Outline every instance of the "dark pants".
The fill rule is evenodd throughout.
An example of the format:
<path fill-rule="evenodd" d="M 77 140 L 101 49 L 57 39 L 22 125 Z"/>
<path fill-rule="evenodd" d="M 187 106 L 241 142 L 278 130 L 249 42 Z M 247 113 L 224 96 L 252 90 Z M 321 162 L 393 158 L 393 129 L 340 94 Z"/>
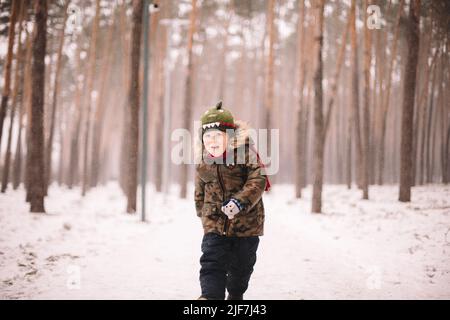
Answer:
<path fill-rule="evenodd" d="M 225 297 L 225 288 L 233 296 L 238 296 L 244 294 L 248 287 L 248 283 L 256 260 L 256 253 L 259 242 L 259 236 L 249 237 L 227 237 L 212 233 L 208 233 L 203 236 L 201 248 L 203 254 L 200 259 L 201 268 L 200 271 L 200 280 L 202 295 L 209 299 L 219 299 L 223 300 Z"/>

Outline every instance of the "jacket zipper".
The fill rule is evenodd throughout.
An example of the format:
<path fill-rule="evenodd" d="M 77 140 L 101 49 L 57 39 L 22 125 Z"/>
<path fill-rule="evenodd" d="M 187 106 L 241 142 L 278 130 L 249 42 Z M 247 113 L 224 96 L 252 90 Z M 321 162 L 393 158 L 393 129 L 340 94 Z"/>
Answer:
<path fill-rule="evenodd" d="M 220 170 L 220 165 L 216 164 L 217 166 L 217 171 L 219 183 L 220 186 L 222 191 L 222 202 L 226 201 L 225 200 L 225 188 L 223 183 L 222 176 Z M 225 218 L 224 227 L 222 231 L 223 236 L 224 235 L 227 235 L 229 224 L 229 220 L 227 216 L 225 214 Z"/>

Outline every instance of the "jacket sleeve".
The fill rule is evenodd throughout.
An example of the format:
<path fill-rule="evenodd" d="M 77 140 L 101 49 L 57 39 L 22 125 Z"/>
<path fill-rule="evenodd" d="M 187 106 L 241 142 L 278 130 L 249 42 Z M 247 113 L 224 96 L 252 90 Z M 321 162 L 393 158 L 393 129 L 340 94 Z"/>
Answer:
<path fill-rule="evenodd" d="M 267 176 L 266 178 L 264 169 L 261 164 L 258 160 L 256 154 L 253 150 L 248 150 L 248 156 L 246 165 L 248 174 L 247 179 L 242 189 L 230 197 L 239 201 L 239 202 L 244 208 L 244 214 L 252 209 L 258 202 L 260 200 L 265 189 Z"/>
<path fill-rule="evenodd" d="M 198 217 L 201 217 L 201 212 L 204 202 L 204 187 L 205 183 L 204 182 L 199 176 L 198 172 L 196 172 L 195 177 L 195 185 L 194 196 L 196 212 Z"/>

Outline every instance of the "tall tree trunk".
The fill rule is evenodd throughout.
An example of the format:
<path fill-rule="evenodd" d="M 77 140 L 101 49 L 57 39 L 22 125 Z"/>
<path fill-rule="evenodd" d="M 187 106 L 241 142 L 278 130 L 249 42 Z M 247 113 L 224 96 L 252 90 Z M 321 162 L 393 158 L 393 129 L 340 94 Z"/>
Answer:
<path fill-rule="evenodd" d="M 26 72 L 25 87 L 25 98 L 26 120 L 25 136 L 26 146 L 25 164 L 24 183 L 26 191 L 26 202 L 30 202 L 30 196 L 29 187 L 30 183 L 29 180 L 30 178 L 28 162 L 29 160 L 29 144 L 31 132 L 32 107 L 32 103 L 33 73 L 33 47 L 35 36 L 36 38 L 37 26 L 35 22 L 33 25 L 32 38 L 29 59 L 25 72 Z"/>
<path fill-rule="evenodd" d="M 363 130 L 362 175 L 362 179 L 363 199 L 369 199 L 369 174 L 371 154 L 370 153 L 370 114 L 370 78 L 371 56 L 371 31 L 366 25 L 364 28 L 364 87 L 363 96 L 364 100 L 363 119 Z M 365 19 L 367 22 L 367 10 L 372 1 L 366 0 L 364 2 Z"/>
<path fill-rule="evenodd" d="M 45 192 L 47 195 L 48 187 L 51 182 L 51 159 L 53 142 L 55 127 L 56 110 L 57 106 L 57 100 L 59 92 L 59 87 L 60 77 L 62 66 L 62 53 L 64 45 L 66 24 L 68 17 L 68 7 L 70 3 L 70 0 L 66 0 L 65 4 L 63 8 L 64 12 L 64 16 L 63 23 L 61 30 L 60 30 L 58 51 L 57 54 L 56 67 L 53 86 L 53 90 L 51 111 L 51 115 L 49 133 L 48 140 L 46 146 L 46 154 L 45 161 L 46 159 L 45 182 Z"/>
<path fill-rule="evenodd" d="M 427 64 L 426 73 L 423 89 L 418 102 L 417 108 L 419 109 L 418 115 L 420 118 L 420 128 L 415 128 L 420 131 L 420 145 L 418 141 L 417 156 L 418 162 L 417 183 L 420 185 L 424 183 L 425 148 L 425 144 L 427 123 L 427 108 L 429 97 L 431 82 L 429 77 L 434 78 L 435 69 L 437 57 L 440 49 L 436 49 L 429 67 L 427 62 L 426 66 Z"/>
<path fill-rule="evenodd" d="M 413 127 L 416 129 L 413 132 L 413 152 L 414 156 L 413 158 L 412 181 L 411 179 L 412 186 L 416 186 L 417 176 L 416 178 L 419 158 L 418 156 L 419 136 L 421 124 L 422 114 L 421 102 L 423 98 L 426 86 L 429 80 L 429 75 L 428 60 L 430 56 L 431 45 L 432 41 L 431 37 L 423 36 L 430 33 L 430 29 L 425 26 L 419 37 L 424 39 L 424 40 L 428 38 L 428 41 L 420 41 L 419 55 L 418 60 L 417 84 L 415 102 L 416 106 L 414 116 L 414 123 Z M 424 80 L 421 79 L 420 76 L 423 71 L 425 73 Z M 423 87 L 421 90 L 421 81 Z"/>
<path fill-rule="evenodd" d="M 448 122 L 448 116 L 450 109 L 448 106 L 448 89 L 446 92 L 444 85 L 446 82 L 448 85 L 448 80 L 446 77 L 447 71 L 444 75 L 444 70 L 447 70 L 448 60 L 444 60 L 444 65 L 441 69 L 442 76 L 441 80 L 440 91 L 440 95 L 441 95 L 439 104 L 440 108 L 440 120 L 441 134 L 440 138 L 441 168 L 442 183 L 447 183 L 448 181 L 447 173 L 446 171 L 448 159 L 448 153 L 446 147 L 447 143 L 446 142 Z"/>
<path fill-rule="evenodd" d="M 306 188 L 308 181 L 308 175 L 309 171 L 308 168 L 309 158 L 308 153 L 309 151 L 308 146 L 309 138 L 308 140 L 310 121 L 310 111 L 313 104 L 311 101 L 312 94 L 314 65 L 316 60 L 314 34 L 314 25 L 312 24 L 304 31 L 305 37 L 305 47 L 304 60 L 303 60 L 305 67 L 303 71 L 303 92 L 301 114 L 297 114 L 297 117 L 301 117 L 298 122 L 297 127 L 300 123 L 299 136 L 298 146 L 300 155 L 299 159 L 298 170 L 300 171 L 299 188 Z M 311 27 L 312 32 L 308 31 Z"/>
<path fill-rule="evenodd" d="M 81 123 L 83 116 L 82 97 L 81 97 L 85 83 L 84 80 L 81 84 L 77 76 L 75 80 L 76 89 L 75 92 L 75 119 L 71 134 L 70 143 L 69 163 L 67 179 L 67 184 L 70 190 L 79 180 L 79 143 Z M 85 79 L 87 72 L 87 67 L 83 66 L 81 62 L 81 47 L 79 45 L 75 56 L 76 62 L 75 62 L 77 73 L 83 73 L 83 79 Z"/>
<path fill-rule="evenodd" d="M 130 117 L 129 138 L 128 173 L 127 204 L 127 213 L 136 213 L 136 202 L 138 179 L 138 156 L 139 134 L 139 78 L 139 72 L 141 53 L 141 41 L 143 13 L 143 0 L 133 0 L 132 29 L 131 52 L 131 73 L 129 91 L 129 111 Z"/>
<path fill-rule="evenodd" d="M 379 137 L 378 134 L 381 115 L 380 114 L 380 107 L 382 103 L 383 95 L 383 87 L 386 69 L 385 62 L 384 64 L 386 38 L 382 32 L 373 31 L 372 36 L 373 45 L 372 62 L 373 68 L 374 70 L 372 80 L 372 106 L 370 120 L 370 151 L 371 156 L 369 160 L 369 185 L 373 185 L 376 184 L 377 172 L 378 167 L 377 160 L 378 141 Z M 391 10 L 391 5 L 388 6 L 389 10 Z M 390 5 L 393 2 L 389 2 Z"/>
<path fill-rule="evenodd" d="M 34 36 L 33 47 L 32 80 L 32 100 L 31 111 L 30 134 L 28 137 L 28 155 L 27 160 L 29 179 L 28 189 L 30 204 L 30 212 L 45 212 L 44 205 L 44 184 L 44 133 L 43 120 L 44 112 L 45 72 L 46 36 L 47 12 L 47 0 L 37 0 L 35 3 L 35 14 L 36 32 Z"/>
<path fill-rule="evenodd" d="M 430 141 L 432 141 L 431 137 L 431 133 L 434 107 L 435 103 L 435 90 L 437 79 L 438 67 L 436 67 L 433 74 L 433 78 L 431 86 L 430 95 L 430 101 L 428 110 L 427 121 L 426 136 L 425 169 L 425 183 L 431 183 L 431 169 L 432 165 L 431 158 L 431 152 L 430 148 L 432 144 Z"/>
<path fill-rule="evenodd" d="M 410 201 L 411 197 L 412 173 L 412 157 L 414 157 L 412 144 L 413 134 L 413 122 L 417 64 L 418 60 L 419 38 L 420 6 L 420 0 L 411 0 L 410 3 L 408 24 L 407 27 L 407 41 L 408 51 L 405 72 L 404 89 L 402 112 L 401 142 L 400 159 L 400 174 L 399 201 L 406 202 Z"/>
<path fill-rule="evenodd" d="M 313 81 L 313 77 L 309 75 L 310 81 L 308 81 L 306 100 L 305 105 L 305 110 L 304 121 L 305 125 L 303 126 L 302 137 L 302 143 L 304 152 L 302 157 L 303 165 L 303 175 L 304 177 L 302 187 L 305 188 L 310 180 L 308 179 L 310 171 L 309 168 L 310 157 L 309 156 L 309 141 L 308 137 L 310 132 L 310 127 L 312 120 L 310 116 L 313 104 L 312 99 Z M 314 65 L 315 58 L 311 59 L 311 66 Z M 312 75 L 314 70 L 312 68 L 310 74 Z"/>
<path fill-rule="evenodd" d="M 92 99 L 91 95 L 93 91 L 94 85 L 94 78 L 96 75 L 96 67 L 97 45 L 98 32 L 100 16 L 100 0 L 96 0 L 96 11 L 93 26 L 92 37 L 90 43 L 89 61 L 88 70 L 86 98 L 85 107 L 86 105 L 86 121 L 84 137 L 83 167 L 82 188 L 82 195 L 84 196 L 88 188 L 89 181 L 89 165 L 88 161 L 90 137 L 91 123 L 91 113 Z"/>
<path fill-rule="evenodd" d="M 347 186 L 347 189 L 351 189 L 352 185 L 352 147 L 353 143 L 352 138 L 352 131 L 353 127 L 352 122 L 352 107 L 351 103 L 346 103 L 345 108 L 345 115 L 346 115 L 345 119 L 347 124 L 345 130 L 346 130 L 345 143 L 345 157 L 346 161 L 345 172 L 345 182 Z M 347 95 L 351 94 L 351 81 L 352 73 L 349 67 L 346 74 L 345 83 L 347 88 Z"/>
<path fill-rule="evenodd" d="M 2 97 L 0 107 L 0 148 L 1 146 L 2 136 L 4 119 L 5 119 L 7 108 L 10 93 L 11 81 L 11 71 L 13 55 L 13 51 L 15 35 L 15 30 L 16 22 L 18 14 L 20 0 L 12 0 L 11 7 L 11 13 L 9 26 L 8 37 L 8 46 L 4 71 L 4 77 Z"/>
<path fill-rule="evenodd" d="M 19 80 L 24 72 L 20 71 L 23 69 L 23 60 L 22 37 L 22 21 L 24 17 L 25 8 L 26 4 L 20 1 L 19 10 L 19 17 L 18 22 L 19 26 L 18 31 L 18 44 L 16 60 L 16 65 L 14 79 L 14 87 L 12 97 L 12 101 L 10 115 L 10 124 L 8 133 L 7 146 L 5 156 L 5 160 L 3 168 L 1 191 L 3 193 L 6 191 L 9 180 L 10 167 L 11 157 L 11 150 L 13 130 L 14 123 L 17 106 L 18 100 L 17 102 L 18 97 L 19 87 L 23 87 L 23 82 Z"/>
<path fill-rule="evenodd" d="M 323 94 L 322 90 L 323 68 L 322 50 L 323 48 L 323 31 L 324 9 L 325 0 L 321 0 L 316 3 L 317 9 L 317 19 L 318 29 L 316 39 L 317 43 L 316 54 L 317 57 L 316 68 L 314 76 L 314 86 L 315 94 L 314 99 L 315 103 L 314 110 L 314 177 L 312 203 L 312 213 L 322 213 L 322 198 L 323 176 L 323 169 L 324 147 L 323 143 L 324 139 L 323 120 Z"/>
<path fill-rule="evenodd" d="M 192 8 L 190 16 L 190 26 L 188 36 L 188 45 L 187 49 L 188 61 L 187 72 L 185 84 L 184 100 L 183 111 L 183 127 L 189 131 L 191 127 L 192 109 L 192 88 L 193 66 L 192 47 L 194 35 L 196 28 L 197 2 L 196 0 L 192 0 Z M 188 164 L 182 164 L 181 168 L 180 191 L 180 198 L 186 198 L 187 194 L 188 170 Z M 188 152 L 185 145 L 184 152 Z"/>
<path fill-rule="evenodd" d="M 129 149 L 128 151 L 129 143 L 129 119 L 130 117 L 127 108 L 128 99 L 126 99 L 125 104 L 121 111 L 122 115 L 122 128 L 121 143 L 119 179 L 119 183 L 125 195 L 127 193 L 128 175 L 128 159 Z M 126 13 L 128 5 L 124 0 L 121 5 L 119 11 L 119 26 L 121 45 L 121 55 L 122 61 L 126 61 L 130 55 L 130 39 L 126 38 L 129 34 L 127 26 L 127 15 Z M 130 67 L 128 63 L 122 63 L 122 79 L 124 91 L 127 95 L 129 94 L 130 72 Z"/>
<path fill-rule="evenodd" d="M 15 155 L 13 165 L 12 179 L 13 189 L 16 190 L 19 186 L 22 180 L 22 165 L 23 161 L 22 160 L 22 129 L 23 127 L 22 123 L 23 115 L 23 111 L 21 110 L 19 118 L 19 131 L 17 139 Z"/>
<path fill-rule="evenodd" d="M 304 172 L 302 166 L 304 166 L 304 147 L 302 135 L 303 129 L 305 125 L 304 116 L 305 112 L 304 99 L 304 83 L 306 66 L 305 51 L 306 53 L 305 46 L 306 46 L 305 39 L 306 32 L 305 31 L 305 0 L 300 0 L 299 5 L 298 34 L 298 46 L 297 44 L 298 52 L 297 58 L 298 68 L 298 99 L 296 115 L 297 120 L 296 131 L 296 161 L 294 162 L 295 166 L 295 178 L 296 198 L 301 198 L 301 193 L 303 186 L 305 177 L 304 176 Z"/>
<path fill-rule="evenodd" d="M 14 162 L 14 167 L 13 188 L 17 189 L 20 183 L 23 179 L 23 161 L 22 140 L 24 126 L 23 121 L 24 115 L 30 116 L 31 94 L 31 87 L 32 89 L 31 80 L 32 54 L 32 46 L 33 40 L 34 28 L 32 33 L 27 33 L 25 66 L 24 67 L 23 78 L 23 82 L 24 86 L 21 100 L 20 109 L 19 125 L 17 143 L 16 148 L 16 152 Z M 25 129 L 28 131 L 29 129 L 29 120 Z M 28 138 L 28 132 L 27 135 Z"/>
<path fill-rule="evenodd" d="M 439 71 L 441 71 L 438 79 L 437 84 L 435 102 L 434 108 L 435 112 L 430 114 L 431 119 L 431 124 L 432 136 L 430 136 L 431 142 L 430 160 L 429 183 L 433 183 L 434 182 L 436 162 L 435 160 L 436 156 L 436 152 L 437 144 L 436 138 L 438 122 L 438 114 L 441 96 L 439 87 L 440 89 L 442 79 L 443 61 L 441 61 L 441 65 Z"/>
<path fill-rule="evenodd" d="M 67 111 L 62 107 L 59 114 L 57 124 L 58 122 L 58 131 L 60 142 L 60 152 L 59 154 L 58 165 L 57 182 L 59 186 L 62 186 L 66 181 L 64 176 L 66 164 L 66 156 L 69 144 L 69 139 L 68 130 L 62 126 L 67 122 L 65 115 Z"/>
<path fill-rule="evenodd" d="M 447 126 L 447 131 L 444 143 L 445 143 L 444 148 L 443 157 L 445 161 L 443 169 L 443 182 L 444 184 L 448 184 L 450 180 L 450 130 L 450 126 L 448 123 Z"/>
<path fill-rule="evenodd" d="M 158 36 L 161 38 L 157 41 L 158 47 L 158 54 L 154 56 L 157 60 L 157 66 L 155 79 L 157 79 L 156 87 L 158 88 L 155 99 L 155 104 L 158 111 L 158 120 L 155 125 L 155 129 L 156 147 L 158 151 L 155 154 L 155 188 L 157 192 L 162 192 L 163 176 L 163 161 L 164 153 L 162 152 L 164 148 L 164 131 L 163 126 L 165 121 L 166 121 L 164 113 L 164 90 L 165 92 L 164 83 L 165 80 L 164 75 L 164 63 L 166 54 L 167 42 L 167 28 L 161 28 L 161 30 L 156 31 Z M 160 17 L 155 13 L 154 16 L 155 25 L 152 30 L 156 30 Z M 164 8 L 166 11 L 161 18 L 167 17 L 168 12 L 166 6 Z"/>
<path fill-rule="evenodd" d="M 347 133 L 346 146 L 346 163 L 347 161 L 346 170 L 346 180 L 347 188 L 351 190 L 352 178 L 352 133 L 353 123 L 352 118 L 353 118 L 352 114 L 353 112 L 352 108 L 350 104 L 347 105 L 348 115 Z"/>
<path fill-rule="evenodd" d="M 372 139 L 370 147 L 370 152 L 372 155 L 371 160 L 370 158 L 369 184 L 374 184 L 376 175 L 376 159 L 375 155 L 377 154 L 377 135 L 380 115 L 379 110 L 379 103 L 382 99 L 382 87 L 384 72 L 384 65 L 382 56 L 384 52 L 384 43 L 385 38 L 381 32 L 377 32 L 375 40 L 375 53 L 373 58 L 374 60 L 374 73 L 375 71 L 373 82 L 373 103 L 373 112 L 371 118 L 371 126 L 370 131 L 372 134 Z"/>
<path fill-rule="evenodd" d="M 351 103 L 353 111 L 352 112 L 353 118 L 352 120 L 354 128 L 354 132 L 356 149 L 356 180 L 358 187 L 361 187 L 362 177 L 362 147 L 361 130 L 359 108 L 359 72 L 358 57 L 357 42 L 356 19 L 356 0 L 352 0 L 351 9 L 350 19 L 352 20 L 351 24 L 351 28 L 352 66 L 352 76 Z"/>

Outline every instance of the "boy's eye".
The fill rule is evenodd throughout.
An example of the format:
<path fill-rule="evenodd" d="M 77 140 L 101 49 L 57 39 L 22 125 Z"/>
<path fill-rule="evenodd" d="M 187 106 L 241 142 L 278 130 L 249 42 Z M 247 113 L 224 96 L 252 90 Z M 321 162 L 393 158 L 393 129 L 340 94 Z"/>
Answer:
<path fill-rule="evenodd" d="M 220 135 L 205 135 L 204 138 L 207 139 L 212 139 L 216 138 L 216 139 L 220 137 Z"/>

